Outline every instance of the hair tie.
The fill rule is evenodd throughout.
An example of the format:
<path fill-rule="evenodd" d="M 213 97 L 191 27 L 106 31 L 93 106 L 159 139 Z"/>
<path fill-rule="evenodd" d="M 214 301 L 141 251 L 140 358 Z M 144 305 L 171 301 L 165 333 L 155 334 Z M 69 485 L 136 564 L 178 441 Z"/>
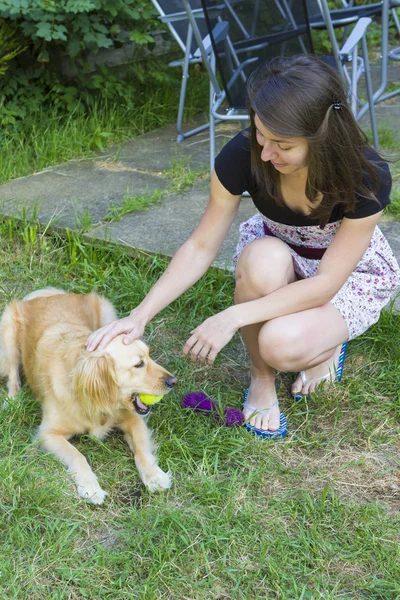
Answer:
<path fill-rule="evenodd" d="M 341 102 L 334 102 L 332 106 L 333 106 L 333 109 L 338 110 L 340 110 L 342 107 L 343 106 Z"/>

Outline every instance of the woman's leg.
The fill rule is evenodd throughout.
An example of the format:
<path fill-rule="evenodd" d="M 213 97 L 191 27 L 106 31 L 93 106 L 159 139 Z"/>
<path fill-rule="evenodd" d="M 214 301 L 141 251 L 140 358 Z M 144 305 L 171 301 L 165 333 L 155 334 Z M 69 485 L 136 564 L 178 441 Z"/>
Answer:
<path fill-rule="evenodd" d="M 243 251 L 237 264 L 236 275 L 235 304 L 238 304 L 265 296 L 279 288 L 296 280 L 291 254 L 284 242 L 273 238 L 262 238 L 250 243 Z M 247 326 L 241 329 L 241 333 L 249 353 L 251 362 L 251 381 L 247 403 L 261 410 L 270 408 L 277 400 L 275 385 L 275 370 L 261 357 L 259 345 L 259 333 L 264 323 Z M 257 428 L 274 430 L 278 429 L 280 413 L 278 403 L 266 414 L 258 413 L 252 416 L 254 410 L 244 409 L 245 419 L 251 418 L 249 422 Z"/>
<path fill-rule="evenodd" d="M 327 374 L 331 374 L 331 381 L 334 381 L 336 368 L 342 344 L 348 339 L 348 327 L 343 318 L 333 304 L 328 303 L 322 306 L 304 311 L 280 317 L 263 324 L 260 331 L 259 338 L 260 356 L 270 365 L 279 370 L 295 372 L 305 370 L 306 380 L 322 377 Z M 292 387 L 292 393 L 299 393 L 308 394 L 315 390 L 322 381 L 303 384 L 299 376 Z M 329 380 L 325 383 L 329 385 Z"/>
<path fill-rule="evenodd" d="M 348 328 L 343 318 L 334 306 L 329 303 L 323 306 L 280 317 L 271 321 L 244 327 L 241 332 L 250 356 L 251 364 L 251 381 L 247 403 L 261 410 L 270 408 L 277 400 L 275 385 L 275 369 L 283 371 L 296 371 L 305 370 L 307 379 L 316 378 L 330 373 L 334 374 L 342 343 L 348 339 Z M 296 280 L 291 255 L 286 245 L 276 238 L 262 238 L 250 243 L 243 251 L 238 262 L 236 274 L 235 304 L 265 296 L 279 288 Z M 279 407 L 277 403 L 268 414 L 255 414 L 249 422 L 257 428 L 275 430 L 279 427 Z M 299 377 L 291 388 L 293 393 L 310 393 L 317 387 L 317 383 L 304 384 Z M 245 417 L 249 418 L 254 411 L 244 410 Z"/>

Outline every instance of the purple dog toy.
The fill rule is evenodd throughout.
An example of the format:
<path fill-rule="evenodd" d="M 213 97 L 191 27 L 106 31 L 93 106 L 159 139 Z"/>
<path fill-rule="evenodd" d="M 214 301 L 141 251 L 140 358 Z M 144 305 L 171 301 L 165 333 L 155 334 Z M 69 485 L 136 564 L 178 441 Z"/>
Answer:
<path fill-rule="evenodd" d="M 224 424 L 228 427 L 242 426 L 244 420 L 244 416 L 242 412 L 236 408 L 226 407 L 223 412 L 225 420 L 223 421 L 218 413 L 217 408 L 213 400 L 209 398 L 202 392 L 194 392 L 186 395 L 183 400 L 182 405 L 185 408 L 189 408 L 196 412 L 201 412 L 211 414 L 217 419 L 219 423 Z"/>

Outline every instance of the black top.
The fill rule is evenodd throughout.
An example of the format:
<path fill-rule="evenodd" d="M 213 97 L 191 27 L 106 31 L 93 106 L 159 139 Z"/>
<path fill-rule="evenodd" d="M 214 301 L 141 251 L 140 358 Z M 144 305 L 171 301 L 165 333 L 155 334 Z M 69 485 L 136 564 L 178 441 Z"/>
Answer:
<path fill-rule="evenodd" d="M 312 226 L 318 225 L 318 221 L 310 216 L 295 211 L 285 205 L 280 207 L 273 198 L 268 198 L 258 184 L 251 170 L 250 138 L 246 134 L 249 129 L 239 133 L 226 144 L 215 160 L 215 170 L 219 180 L 226 189 L 233 195 L 240 195 L 247 190 L 260 213 L 273 221 L 283 224 L 297 226 Z M 329 219 L 329 223 L 339 221 L 344 217 L 355 219 L 366 217 L 377 213 L 390 203 L 391 177 L 388 164 L 379 159 L 370 149 L 366 155 L 371 164 L 380 165 L 377 171 L 380 181 L 378 189 L 375 194 L 380 203 L 356 194 L 356 206 L 354 211 L 347 213 L 342 205 L 335 206 Z"/>

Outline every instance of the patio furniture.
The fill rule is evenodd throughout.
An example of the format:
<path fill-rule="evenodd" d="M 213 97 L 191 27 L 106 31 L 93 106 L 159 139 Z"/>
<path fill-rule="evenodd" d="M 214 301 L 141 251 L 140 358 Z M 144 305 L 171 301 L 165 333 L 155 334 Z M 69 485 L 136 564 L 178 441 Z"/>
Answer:
<path fill-rule="evenodd" d="M 190 4 L 191 16 L 196 24 L 196 30 L 204 50 L 203 55 L 200 51 L 199 45 L 194 37 L 192 24 L 183 8 L 183 3 L 179 0 L 151 0 L 159 15 L 160 20 L 167 25 L 170 32 L 183 53 L 183 58 L 169 62 L 169 67 L 182 67 L 182 78 L 177 119 L 177 142 L 183 141 L 184 139 L 208 128 L 209 123 L 194 128 L 188 131 L 183 131 L 183 120 L 188 79 L 190 65 L 208 61 L 212 49 L 208 29 L 200 0 L 191 0 Z M 224 29 L 226 25 L 221 25 L 220 13 L 224 9 L 228 10 L 232 18 L 241 29 L 243 38 L 250 37 L 254 29 L 258 14 L 257 9 L 253 14 L 253 22 L 250 26 L 250 31 L 246 30 L 235 13 L 235 6 L 246 2 L 246 0 L 216 0 L 208 6 L 209 23 L 212 23 L 213 38 L 218 41 L 223 38 L 227 39 Z"/>
<path fill-rule="evenodd" d="M 188 131 L 184 132 L 182 127 L 187 87 L 187 83 L 189 78 L 189 66 L 198 63 L 202 63 L 202 57 L 196 41 L 193 36 L 193 30 L 189 20 L 180 0 L 151 0 L 158 13 L 161 21 L 166 24 L 174 39 L 183 53 L 183 59 L 175 60 L 169 63 L 169 67 L 182 67 L 182 80 L 181 85 L 177 119 L 177 142 L 181 142 L 186 138 L 206 129 L 210 126 L 208 123 L 194 128 Z M 196 22 L 196 27 L 207 57 L 211 51 L 210 39 L 208 34 L 208 30 L 200 0 L 191 0 L 191 13 Z M 220 29 L 214 32 L 215 37 L 219 39 Z M 215 15 L 219 10 L 218 3 L 215 6 Z M 217 24 L 216 19 L 212 16 L 213 25 Z"/>
<path fill-rule="evenodd" d="M 201 42 L 201 34 L 197 27 L 190 0 L 182 1 L 210 79 L 210 167 L 212 171 L 215 157 L 215 125 L 217 121 L 240 121 L 244 127 L 249 118 L 245 100 L 245 83 L 250 73 L 261 61 L 277 55 L 290 55 L 309 52 L 313 53 L 311 30 L 306 0 L 247 0 L 235 7 L 235 15 L 249 32 L 250 23 L 254 24 L 254 10 L 258 11 L 256 27 L 252 31 L 252 35 L 244 38 L 243 32 L 226 7 L 222 9 L 219 18 L 229 25 L 224 43 L 218 42 L 212 34 L 209 9 L 211 0 L 201 0 L 212 45 L 212 51 L 209 55 Z M 339 69 L 345 85 L 349 87 L 349 96 L 356 119 L 359 114 L 358 98 L 356 89 L 360 75 L 365 74 L 374 145 L 378 145 L 372 90 L 365 33 L 371 19 L 367 17 L 358 20 L 343 48 L 337 48 L 332 57 L 322 57 Z M 352 59 L 350 77 L 348 77 L 345 63 L 350 55 Z M 362 48 L 362 58 L 357 56 L 357 50 L 360 43 Z M 321 4 L 327 6 L 325 0 L 321 0 Z M 325 17 L 321 11 L 320 20 Z"/>
<path fill-rule="evenodd" d="M 327 29 L 333 47 L 338 45 L 334 32 L 335 28 L 344 27 L 355 23 L 362 17 L 379 17 L 381 21 L 381 45 L 380 78 L 379 86 L 373 91 L 373 101 L 374 105 L 400 94 L 400 87 L 387 93 L 388 84 L 388 74 L 389 60 L 400 60 L 400 47 L 389 50 L 389 20 L 390 14 L 394 20 L 399 36 L 400 34 L 400 23 L 396 10 L 400 5 L 400 0 L 383 0 L 369 4 L 365 3 L 355 5 L 353 0 L 342 0 L 343 8 L 336 10 L 328 10 L 326 0 L 307 0 L 310 16 L 311 28 L 316 29 Z M 361 119 L 369 110 L 369 101 L 360 107 L 358 118 Z M 323 13 L 323 21 L 319 18 L 318 13 Z"/>

